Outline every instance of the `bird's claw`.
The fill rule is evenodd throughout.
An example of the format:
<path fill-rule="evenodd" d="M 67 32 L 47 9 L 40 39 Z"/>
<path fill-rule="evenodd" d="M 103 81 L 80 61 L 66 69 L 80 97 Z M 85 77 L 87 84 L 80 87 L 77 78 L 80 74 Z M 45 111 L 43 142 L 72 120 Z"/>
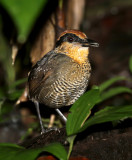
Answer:
<path fill-rule="evenodd" d="M 51 131 L 58 131 L 60 134 L 60 130 L 56 127 L 51 127 L 47 129 L 46 129 L 43 131 L 41 131 L 41 134 L 47 133 Z"/>

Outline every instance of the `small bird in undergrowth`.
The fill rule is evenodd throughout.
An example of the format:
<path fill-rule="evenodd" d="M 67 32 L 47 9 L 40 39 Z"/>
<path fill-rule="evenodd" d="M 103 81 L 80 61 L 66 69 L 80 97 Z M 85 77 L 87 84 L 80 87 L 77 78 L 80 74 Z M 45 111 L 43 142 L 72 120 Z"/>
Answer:
<path fill-rule="evenodd" d="M 85 91 L 88 85 L 89 80 L 90 76 L 91 68 L 88 58 L 89 51 L 89 47 L 98 47 L 99 45 L 98 43 L 88 38 L 83 32 L 76 30 L 67 30 L 63 32 L 57 40 L 55 48 L 42 57 L 31 70 L 28 79 L 29 95 L 30 99 L 34 102 L 37 109 L 38 114 L 41 126 L 42 132 L 43 134 L 45 131 L 42 122 L 39 109 L 39 103 L 45 104 L 51 108 L 54 108 L 63 119 L 66 123 L 66 119 L 64 116 L 60 111 L 59 108 L 73 104 Z"/>

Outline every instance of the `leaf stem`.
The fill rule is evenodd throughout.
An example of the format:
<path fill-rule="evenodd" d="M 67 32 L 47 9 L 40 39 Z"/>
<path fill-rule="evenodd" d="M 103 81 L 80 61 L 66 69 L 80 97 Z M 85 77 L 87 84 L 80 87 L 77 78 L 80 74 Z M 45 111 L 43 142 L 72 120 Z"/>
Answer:
<path fill-rule="evenodd" d="M 67 160 L 69 160 L 72 150 L 74 141 L 76 137 L 76 135 L 72 136 L 71 136 L 67 138 L 67 140 L 70 144 L 68 153 Z"/>

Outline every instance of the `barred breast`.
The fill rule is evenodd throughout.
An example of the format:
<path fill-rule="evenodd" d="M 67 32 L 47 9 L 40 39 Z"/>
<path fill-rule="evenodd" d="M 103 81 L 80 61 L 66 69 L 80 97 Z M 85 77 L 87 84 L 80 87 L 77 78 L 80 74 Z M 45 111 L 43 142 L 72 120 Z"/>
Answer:
<path fill-rule="evenodd" d="M 69 57 L 63 54 L 57 54 L 51 53 L 53 54 L 49 54 L 49 56 L 44 63 L 38 64 L 41 62 L 37 63 L 38 67 L 34 66 L 35 70 L 31 70 L 28 83 L 29 83 L 30 98 L 46 105 L 52 108 L 59 108 L 61 107 L 70 105 L 74 103 L 85 91 L 87 87 L 90 75 L 90 69 L 91 71 L 90 65 L 88 61 L 84 64 L 80 65 L 75 62 Z M 32 78 L 32 74 L 34 75 Z M 37 72 L 36 74 L 34 73 Z"/>

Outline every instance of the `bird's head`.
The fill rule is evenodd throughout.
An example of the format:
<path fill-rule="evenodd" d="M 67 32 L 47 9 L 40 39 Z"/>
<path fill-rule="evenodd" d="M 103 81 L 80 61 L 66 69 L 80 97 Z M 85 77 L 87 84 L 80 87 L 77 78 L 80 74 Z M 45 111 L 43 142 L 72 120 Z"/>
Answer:
<path fill-rule="evenodd" d="M 61 53 L 65 54 L 70 57 L 75 61 L 81 64 L 82 63 L 86 61 L 87 61 L 88 56 L 89 52 L 89 47 L 98 47 L 99 45 L 98 43 L 93 40 L 89 39 L 84 33 L 78 30 L 67 30 L 63 32 L 62 32 L 60 36 L 57 40 L 56 44 L 56 48 L 55 49 L 57 53 Z"/>

